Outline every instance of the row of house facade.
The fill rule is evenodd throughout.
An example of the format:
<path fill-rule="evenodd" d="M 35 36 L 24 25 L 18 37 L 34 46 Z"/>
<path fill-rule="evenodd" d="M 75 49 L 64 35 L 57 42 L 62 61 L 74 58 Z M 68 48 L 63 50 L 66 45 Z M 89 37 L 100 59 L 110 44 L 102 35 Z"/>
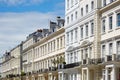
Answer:
<path fill-rule="evenodd" d="M 29 35 L 25 41 L 9 52 L 6 52 L 3 58 L 2 64 L 2 76 L 3 80 L 8 80 L 11 75 L 9 74 L 14 74 L 16 75 L 12 75 L 14 79 L 31 80 L 120 80 L 120 0 L 65 0 L 65 21 L 59 17 L 57 18 L 57 22 L 54 22 L 50 21 L 50 29 L 41 29 Z M 20 76 L 23 75 L 22 77 Z"/>

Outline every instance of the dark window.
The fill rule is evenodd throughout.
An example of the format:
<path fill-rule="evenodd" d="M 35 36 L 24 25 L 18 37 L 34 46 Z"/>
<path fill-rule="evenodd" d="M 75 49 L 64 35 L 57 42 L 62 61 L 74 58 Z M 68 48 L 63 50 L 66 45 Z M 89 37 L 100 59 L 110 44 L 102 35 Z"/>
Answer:
<path fill-rule="evenodd" d="M 110 0 L 110 3 L 114 1 L 112 0 Z"/>
<path fill-rule="evenodd" d="M 94 1 L 92 1 L 91 4 L 91 9 L 94 9 Z"/>
<path fill-rule="evenodd" d="M 81 8 L 81 16 L 83 16 L 83 8 Z"/>
<path fill-rule="evenodd" d="M 81 38 L 83 38 L 83 27 L 81 27 Z"/>
<path fill-rule="evenodd" d="M 105 32 L 105 20 L 103 20 L 102 23 L 102 32 Z"/>
<path fill-rule="evenodd" d="M 103 6 L 106 6 L 106 0 L 103 0 Z"/>
<path fill-rule="evenodd" d="M 92 21 L 91 26 L 91 34 L 94 34 L 94 23 Z"/>
<path fill-rule="evenodd" d="M 118 13 L 117 16 L 117 26 L 120 26 L 120 13 Z"/>
<path fill-rule="evenodd" d="M 78 16 L 78 12 L 76 10 L 75 14 L 75 18 L 76 20 Z"/>
<path fill-rule="evenodd" d="M 69 22 L 69 17 L 67 17 L 67 25 Z"/>
<path fill-rule="evenodd" d="M 88 25 L 86 25 L 86 38 L 88 35 Z"/>
<path fill-rule="evenodd" d="M 102 57 L 106 56 L 105 55 L 105 53 L 106 49 L 104 44 L 102 47 Z"/>
<path fill-rule="evenodd" d="M 86 5 L 86 13 L 88 13 L 88 5 Z"/>
<path fill-rule="evenodd" d="M 113 27 L 112 25 L 114 24 L 112 24 L 113 20 L 111 15 L 109 18 L 109 27 L 110 31 Z"/>
<path fill-rule="evenodd" d="M 71 16 L 71 21 L 73 21 L 73 13 Z"/>
<path fill-rule="evenodd" d="M 117 44 L 117 54 L 120 54 L 120 41 L 118 41 Z"/>
<path fill-rule="evenodd" d="M 113 52 L 113 44 L 111 42 L 109 45 L 109 54 L 111 55 Z"/>

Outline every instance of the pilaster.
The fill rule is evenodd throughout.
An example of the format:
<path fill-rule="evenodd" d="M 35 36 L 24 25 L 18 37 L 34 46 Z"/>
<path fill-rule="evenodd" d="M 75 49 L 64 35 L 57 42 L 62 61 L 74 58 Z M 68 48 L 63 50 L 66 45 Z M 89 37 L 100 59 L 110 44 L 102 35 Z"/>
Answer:
<path fill-rule="evenodd" d="M 100 44 L 101 38 L 101 27 L 100 22 L 101 24 L 100 19 L 100 14 L 99 9 L 97 9 L 95 14 L 94 23 L 94 27 L 95 25 L 94 30 L 95 34 L 94 39 L 94 45 L 93 43 L 94 47 L 94 58 L 100 58 L 101 54 L 101 48 Z"/>

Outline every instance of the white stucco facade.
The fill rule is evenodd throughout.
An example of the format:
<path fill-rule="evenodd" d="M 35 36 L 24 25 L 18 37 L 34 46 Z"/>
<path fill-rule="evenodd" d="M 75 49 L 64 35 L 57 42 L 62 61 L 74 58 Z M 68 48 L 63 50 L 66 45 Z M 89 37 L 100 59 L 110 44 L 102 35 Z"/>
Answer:
<path fill-rule="evenodd" d="M 66 4 L 65 2 L 66 9 L 65 7 L 65 17 L 66 21 L 65 26 L 65 34 L 66 44 L 65 59 L 67 64 L 65 65 L 66 67 L 62 70 L 60 70 L 59 74 L 60 74 L 59 78 L 61 78 L 61 80 L 116 80 L 118 79 L 119 80 L 119 68 L 118 64 L 119 65 L 116 61 L 118 59 L 119 53 L 119 48 L 120 38 L 119 29 L 120 23 L 119 19 L 120 11 L 119 6 L 120 8 L 120 1 L 118 0 L 65 0 Z M 101 64 L 101 62 L 104 64 L 99 65 L 99 59 Z M 93 65 L 96 64 L 98 65 Z M 116 56 L 117 54 L 117 58 Z"/>

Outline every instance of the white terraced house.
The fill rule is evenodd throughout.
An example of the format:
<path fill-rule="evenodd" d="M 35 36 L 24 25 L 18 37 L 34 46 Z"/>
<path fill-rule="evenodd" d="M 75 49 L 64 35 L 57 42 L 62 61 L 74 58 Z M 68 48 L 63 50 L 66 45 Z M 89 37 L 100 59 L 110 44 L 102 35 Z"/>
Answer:
<path fill-rule="evenodd" d="M 14 48 L 9 52 L 7 52 L 3 55 L 1 63 L 1 77 L 4 78 L 10 78 L 14 77 L 15 79 L 19 79 L 19 75 L 21 74 L 20 67 L 20 45 L 18 45 L 18 46 Z"/>
<path fill-rule="evenodd" d="M 26 41 L 23 42 L 23 49 L 22 53 L 23 59 L 23 72 L 26 73 L 26 76 L 23 77 L 24 80 L 56 80 L 56 79 L 58 80 L 58 64 L 62 63 L 64 62 L 65 46 L 65 36 L 64 31 L 65 33 L 64 26 L 64 19 L 62 19 L 59 17 L 57 17 L 57 22 L 54 22 L 50 21 L 50 29 L 42 29 L 38 30 L 35 32 L 31 34 L 27 37 Z"/>
<path fill-rule="evenodd" d="M 67 64 L 63 68 L 59 70 L 59 80 L 120 80 L 120 33 L 120 0 L 65 0 L 65 22 L 66 20 L 65 27 L 65 38 L 66 42 L 65 44 L 66 48 L 65 55 L 65 60 Z"/>

